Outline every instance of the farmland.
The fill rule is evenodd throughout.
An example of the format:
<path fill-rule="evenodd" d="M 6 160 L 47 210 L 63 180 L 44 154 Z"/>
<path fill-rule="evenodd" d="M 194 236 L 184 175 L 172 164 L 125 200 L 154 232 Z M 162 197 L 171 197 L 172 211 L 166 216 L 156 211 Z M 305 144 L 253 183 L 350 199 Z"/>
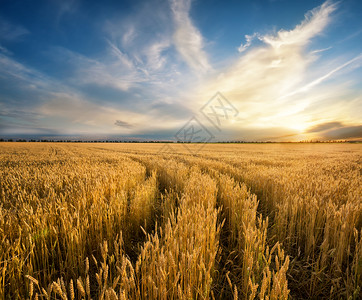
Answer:
<path fill-rule="evenodd" d="M 0 299 L 341 299 L 360 299 L 362 292 L 362 187 L 361 183 L 362 149 L 361 144 L 207 144 L 197 153 L 198 145 L 168 144 L 167 151 L 160 151 L 162 144 L 58 143 L 0 143 Z"/>

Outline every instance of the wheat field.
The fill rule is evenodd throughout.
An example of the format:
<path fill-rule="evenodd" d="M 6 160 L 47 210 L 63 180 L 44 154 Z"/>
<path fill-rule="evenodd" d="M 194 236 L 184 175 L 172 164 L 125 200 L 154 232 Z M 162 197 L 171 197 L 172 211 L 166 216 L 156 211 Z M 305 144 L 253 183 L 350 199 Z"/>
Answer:
<path fill-rule="evenodd" d="M 60 143 L 0 143 L 0 299 L 362 299 L 362 189 L 361 181 L 362 145 L 355 144 L 208 144 L 195 154 L 188 152 L 199 149 L 199 144 L 169 144 L 166 152 L 160 152 L 162 144 Z"/>

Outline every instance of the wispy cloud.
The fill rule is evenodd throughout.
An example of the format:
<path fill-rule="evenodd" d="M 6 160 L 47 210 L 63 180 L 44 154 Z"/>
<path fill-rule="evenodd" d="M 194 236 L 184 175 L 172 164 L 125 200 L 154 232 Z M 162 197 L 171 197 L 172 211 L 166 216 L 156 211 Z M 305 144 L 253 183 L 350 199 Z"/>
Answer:
<path fill-rule="evenodd" d="M 175 27 L 174 38 L 174 42 L 177 49 L 182 57 L 189 66 L 194 70 L 198 72 L 205 73 L 211 69 L 207 56 L 204 50 L 204 43 L 203 38 L 199 30 L 193 24 L 189 14 L 191 6 L 191 0 L 170 0 L 173 14 Z"/>
<path fill-rule="evenodd" d="M 246 35 L 237 52 L 233 43 L 234 57 L 224 59 L 228 62 L 222 67 L 211 66 L 206 50 L 204 37 L 191 18 L 190 12 L 193 2 L 189 0 L 175 0 L 163 1 L 154 0 L 136 4 L 137 9 L 124 16 L 107 16 L 97 21 L 101 35 L 97 40 L 100 44 L 96 51 L 82 51 L 74 47 L 49 45 L 44 54 L 44 59 L 58 67 L 53 74 L 47 74 L 24 63 L 4 47 L 0 46 L 0 104 L 1 132 L 13 132 L 25 130 L 44 133 L 43 128 L 49 128 L 49 132 L 61 132 L 65 134 L 119 134 L 136 135 L 159 132 L 173 134 L 181 126 L 219 90 L 239 111 L 238 120 L 224 126 L 221 139 L 263 140 L 268 139 L 304 139 L 303 135 L 319 135 L 323 138 L 358 135 L 360 116 L 358 109 L 362 104 L 359 90 L 350 90 L 351 86 L 358 84 L 355 76 L 348 76 L 361 66 L 362 54 L 354 52 L 334 54 L 335 48 L 324 55 L 331 47 L 324 48 L 311 43 L 336 19 L 334 12 L 338 6 L 335 2 L 328 1 L 307 13 L 299 25 L 292 28 Z M 24 28 L 7 24 L 0 32 L 0 42 L 7 40 L 19 41 L 30 33 Z M 62 14 L 77 13 L 79 2 L 71 0 L 62 4 Z M 152 11 L 156 1 L 159 9 Z"/>
<path fill-rule="evenodd" d="M 114 124 L 117 126 L 127 128 L 132 128 L 133 126 L 133 125 L 125 121 L 117 120 L 116 121 Z"/>
<path fill-rule="evenodd" d="M 301 47 L 310 42 L 311 38 L 315 37 L 322 32 L 326 26 L 330 21 L 330 14 L 335 11 L 337 7 L 337 2 L 327 1 L 320 6 L 310 11 L 305 15 L 305 19 L 302 23 L 298 25 L 292 30 L 280 30 L 275 34 L 260 35 L 258 32 L 251 35 L 245 35 L 246 44 L 241 44 L 238 49 L 239 53 L 243 52 L 252 45 L 253 40 L 257 39 L 271 46 L 275 49 L 278 49 L 283 46 Z M 325 51 L 332 47 L 327 47 L 329 48 L 314 51 L 311 53 L 315 53 Z"/>
<path fill-rule="evenodd" d="M 116 45 L 109 41 L 108 42 L 110 46 L 111 53 L 118 59 L 121 65 L 126 67 L 129 69 L 134 69 L 134 65 L 132 62 L 125 53 L 122 52 Z"/>
<path fill-rule="evenodd" d="M 108 46 L 107 57 L 96 58 L 96 60 L 106 66 L 106 70 L 111 74 L 114 79 L 109 82 L 123 82 L 123 87 L 118 85 L 120 89 L 127 90 L 132 87 L 136 87 L 141 83 L 155 86 L 163 84 L 164 91 L 171 88 L 171 85 L 175 86 L 179 86 L 178 81 L 182 79 L 179 72 L 183 69 L 180 65 L 180 60 L 177 59 L 175 50 L 173 46 L 173 33 L 169 25 L 172 21 L 171 12 L 168 3 L 157 3 L 159 9 L 151 14 L 150 13 L 155 4 L 153 1 L 140 4 L 136 12 L 124 19 L 106 19 L 104 29 Z M 151 29 L 153 34 L 148 34 Z"/>
<path fill-rule="evenodd" d="M 304 20 L 292 30 L 280 30 L 275 34 L 262 35 L 257 33 L 246 37 L 246 43 L 238 49 L 243 54 L 233 62 L 231 66 L 222 71 L 217 79 L 211 79 L 208 84 L 200 87 L 197 97 L 201 99 L 207 99 L 211 97 L 216 88 L 238 107 L 240 118 L 230 128 L 279 128 L 291 129 L 296 133 L 302 132 L 313 124 L 312 115 L 304 112 L 311 106 L 321 105 L 319 118 L 327 118 L 334 114 L 330 110 L 335 109 L 332 104 L 327 109 L 326 104 L 334 94 L 343 94 L 344 89 L 337 91 L 341 86 L 333 85 L 327 89 L 321 88 L 321 84 L 326 82 L 335 76 L 342 70 L 352 65 L 361 59 L 360 55 L 332 68 L 328 62 L 317 67 L 325 72 L 316 79 L 312 79 L 314 74 L 311 62 L 316 63 L 315 53 L 307 51 L 307 46 L 313 38 L 321 34 L 332 20 L 332 13 L 337 7 L 336 3 L 328 1 L 306 14 Z M 265 43 L 251 49 L 247 53 L 243 53 L 252 43 L 255 38 Z"/>
<path fill-rule="evenodd" d="M 306 132 L 309 133 L 319 132 L 329 130 L 335 128 L 343 127 L 343 124 L 340 122 L 326 122 L 328 123 L 324 123 L 316 125 L 308 129 Z"/>
<path fill-rule="evenodd" d="M 167 40 L 162 40 L 156 42 L 152 44 L 145 50 L 145 54 L 147 58 L 147 65 L 148 69 L 153 70 L 158 70 L 163 69 L 167 62 L 167 57 L 166 57 L 162 54 L 163 52 L 164 51 L 170 47 L 170 42 Z"/>
<path fill-rule="evenodd" d="M 158 93 L 157 89 L 151 89 L 145 93 L 149 99 L 131 103 L 126 101 L 126 106 L 122 105 L 122 98 L 116 105 L 111 103 L 106 104 L 105 99 L 78 91 L 83 84 L 103 85 L 112 86 L 125 91 L 129 87 L 123 86 L 127 75 L 130 79 L 129 84 L 133 87 L 142 80 L 146 81 L 137 71 L 132 63 L 125 73 L 126 64 L 116 55 L 109 61 L 100 62 L 61 48 L 56 48 L 52 53 L 73 65 L 75 74 L 66 81 L 50 78 L 40 72 L 22 64 L 12 58 L 0 53 L 0 86 L 7 85 L 8 81 L 17 86 L 17 94 L 26 95 L 27 101 L 7 98 L 4 92 L 0 96 L 0 134 L 15 134 L 19 133 L 38 134 L 56 133 L 71 134 L 140 134 L 146 131 L 152 131 L 165 130 L 171 126 L 174 127 L 179 118 L 187 118 L 190 112 L 175 100 L 171 106 L 167 98 L 163 99 Z M 117 77 L 117 67 L 121 67 L 121 77 Z M 129 93 L 130 98 L 137 99 L 137 94 Z M 156 49 L 153 56 L 162 50 Z M 110 68 L 112 60 L 115 69 Z M 24 109 L 19 109 L 20 104 Z"/>
<path fill-rule="evenodd" d="M 68 14 L 72 14 L 76 12 L 78 8 L 79 4 L 79 0 L 60 0 L 62 1 L 56 0 L 52 0 L 53 5 L 58 9 L 56 9 L 57 13 L 55 19 L 56 22 L 59 26 L 59 23 L 62 19 L 64 15 Z"/>
<path fill-rule="evenodd" d="M 331 130 L 323 134 L 322 137 L 325 139 L 357 139 L 362 140 L 362 125 L 358 125 L 354 126 L 344 126 L 344 127 Z"/>
<path fill-rule="evenodd" d="M 7 56 L 14 54 L 10 51 L 5 47 L 1 46 L 1 43 L 0 46 L 0 52 L 6 55 L 9 55 Z"/>
<path fill-rule="evenodd" d="M 252 44 L 252 41 L 257 38 L 259 39 L 260 35 L 257 33 L 252 34 L 254 35 L 245 35 L 245 39 L 246 41 L 245 43 L 240 45 L 238 49 L 238 52 L 242 53 L 243 52 L 247 50 Z"/>
<path fill-rule="evenodd" d="M 93 84 L 99 86 L 109 87 L 125 91 L 139 83 L 145 81 L 143 74 L 137 68 L 129 57 L 113 44 L 110 41 L 106 57 L 95 58 L 91 58 L 64 48 L 59 47 L 53 48 L 51 55 L 57 59 L 61 58 L 68 63 L 68 70 L 72 70 L 69 80 L 74 85 L 80 85 Z"/>
<path fill-rule="evenodd" d="M 45 91 L 50 90 L 55 91 L 64 88 L 64 85 L 60 84 L 54 84 L 53 80 L 42 73 L 19 62 L 14 58 L 8 55 L 0 53 L 0 71 L 1 69 L 0 78 L 14 82 L 17 84 L 17 89 L 25 89 L 29 92 L 36 90 L 40 90 Z M 20 101 L 23 99 L 19 99 Z"/>
<path fill-rule="evenodd" d="M 329 47 L 321 49 L 318 49 L 311 51 L 311 54 L 314 54 L 324 52 L 329 50 L 333 48 L 332 46 Z"/>
<path fill-rule="evenodd" d="M 135 38 L 137 34 L 134 26 L 132 25 L 130 25 L 127 29 L 127 31 L 123 34 L 122 39 L 122 44 L 125 46 L 129 46 Z"/>
<path fill-rule="evenodd" d="M 298 47 L 306 45 L 310 40 L 320 34 L 325 28 L 330 21 L 331 14 L 335 11 L 337 7 L 337 2 L 327 1 L 320 6 L 308 12 L 305 16 L 305 20 L 294 29 L 290 31 L 285 30 L 281 30 L 275 35 L 267 35 L 261 38 L 265 43 L 270 44 L 273 48 L 277 49 L 283 46 L 288 46 Z"/>
<path fill-rule="evenodd" d="M 335 139 L 362 139 L 362 125 L 355 125 L 347 124 L 340 122 L 324 122 L 326 123 L 321 123 L 311 127 L 305 132 L 312 134 L 315 138 L 324 140 Z"/>
<path fill-rule="evenodd" d="M 318 85 L 329 78 L 336 73 L 341 70 L 345 68 L 353 63 L 362 59 L 362 54 L 361 54 L 342 64 L 320 77 L 316 79 L 302 87 L 291 93 L 285 95 L 281 98 L 286 98 L 302 92 L 305 92 L 309 90 L 315 86 Z M 359 67 L 358 65 L 354 67 Z"/>
<path fill-rule="evenodd" d="M 20 25 L 13 24 L 1 18 L 0 19 L 0 40 L 14 41 L 18 41 L 22 39 L 22 38 L 30 33 L 29 30 L 24 27 Z"/>

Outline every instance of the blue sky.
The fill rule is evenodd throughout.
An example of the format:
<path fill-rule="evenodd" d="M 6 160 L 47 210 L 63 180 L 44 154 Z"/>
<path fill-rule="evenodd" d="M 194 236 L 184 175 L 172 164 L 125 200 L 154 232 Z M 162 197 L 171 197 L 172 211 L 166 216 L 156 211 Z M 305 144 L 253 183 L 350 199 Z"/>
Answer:
<path fill-rule="evenodd" d="M 357 0 L 325 1 L 252 0 L 246 1 L 189 0 L 111 1 L 50 0 L 45 1 L 0 1 L 0 136 L 12 135 L 53 137 L 61 135 L 90 138 L 105 137 L 131 137 L 149 139 L 171 139 L 193 116 L 218 140 L 281 140 L 362 138 L 362 83 L 362 2 Z M 222 125 L 215 127 L 209 118 L 213 103 L 208 102 L 217 92 L 221 92 L 238 113 L 223 119 Z M 199 110 L 208 103 L 209 112 Z"/>

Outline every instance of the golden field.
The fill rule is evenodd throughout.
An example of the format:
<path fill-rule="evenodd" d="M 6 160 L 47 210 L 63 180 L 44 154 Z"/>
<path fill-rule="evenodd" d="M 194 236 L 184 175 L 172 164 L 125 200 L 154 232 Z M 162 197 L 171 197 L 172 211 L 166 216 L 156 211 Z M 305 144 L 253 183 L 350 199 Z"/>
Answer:
<path fill-rule="evenodd" d="M 183 144 L 167 144 L 166 151 L 160 151 L 162 144 L 61 143 L 0 143 L 0 299 L 362 299 L 362 189 L 361 185 L 362 145 L 356 144 L 208 144 L 193 156 Z M 196 150 L 200 145 L 188 144 L 189 149 Z"/>

